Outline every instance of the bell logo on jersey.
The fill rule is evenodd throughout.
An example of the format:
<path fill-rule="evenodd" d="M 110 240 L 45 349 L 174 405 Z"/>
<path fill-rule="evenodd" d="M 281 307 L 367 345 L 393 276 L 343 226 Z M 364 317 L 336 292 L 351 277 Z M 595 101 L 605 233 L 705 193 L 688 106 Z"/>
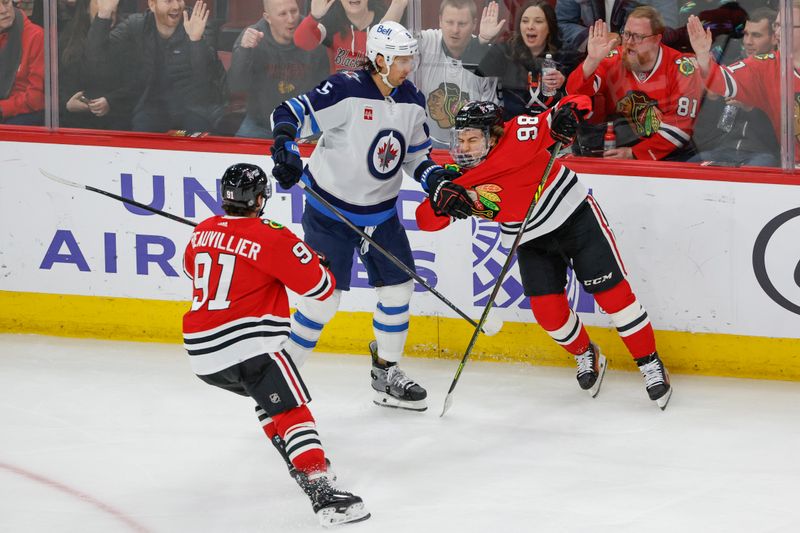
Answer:
<path fill-rule="evenodd" d="M 406 143 L 404 138 L 399 131 L 390 129 L 385 129 L 378 132 L 370 146 L 367 159 L 369 171 L 372 176 L 381 180 L 387 180 L 395 176 L 404 158 L 406 151 Z"/>
<path fill-rule="evenodd" d="M 364 120 L 373 120 L 373 108 L 368 106 L 364 108 L 363 117 Z"/>

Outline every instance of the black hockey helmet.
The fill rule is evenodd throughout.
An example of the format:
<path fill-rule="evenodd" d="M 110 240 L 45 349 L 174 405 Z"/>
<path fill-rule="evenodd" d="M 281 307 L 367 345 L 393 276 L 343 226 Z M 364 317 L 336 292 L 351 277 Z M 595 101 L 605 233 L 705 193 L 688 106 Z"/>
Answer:
<path fill-rule="evenodd" d="M 471 168 L 478 165 L 486 158 L 491 148 L 491 131 L 493 126 L 503 124 L 502 108 L 496 104 L 488 101 L 472 101 L 465 104 L 458 112 L 455 117 L 454 126 L 450 131 L 450 153 L 457 165 L 467 168 Z M 464 133 L 469 138 L 469 132 L 464 132 L 471 129 L 479 130 L 483 138 L 482 147 L 477 147 L 462 139 Z"/>
<path fill-rule="evenodd" d="M 257 197 L 262 194 L 265 202 L 272 196 L 272 188 L 270 182 L 265 172 L 259 166 L 246 163 L 238 163 L 227 168 L 221 180 L 222 205 L 248 209 L 255 209 L 257 205 Z"/>
<path fill-rule="evenodd" d="M 489 130 L 493 125 L 503 125 L 503 117 L 502 108 L 493 102 L 487 101 L 472 101 L 465 104 L 457 113 L 454 120 L 454 125 L 455 129 L 474 128 L 484 130 Z"/>

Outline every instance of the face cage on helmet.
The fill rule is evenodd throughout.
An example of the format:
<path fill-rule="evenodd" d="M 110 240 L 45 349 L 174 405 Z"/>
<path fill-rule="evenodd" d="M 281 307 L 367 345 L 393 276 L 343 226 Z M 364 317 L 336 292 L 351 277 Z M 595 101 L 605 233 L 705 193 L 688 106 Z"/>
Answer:
<path fill-rule="evenodd" d="M 481 163 L 487 156 L 490 148 L 490 132 L 488 128 L 472 128 L 468 127 L 459 129 L 453 128 L 450 131 L 450 154 L 453 158 L 455 163 L 461 167 L 470 168 L 474 167 Z M 475 130 L 479 131 L 483 134 L 484 142 L 484 148 L 477 152 L 462 152 L 459 146 L 459 133 L 467 130 Z"/>

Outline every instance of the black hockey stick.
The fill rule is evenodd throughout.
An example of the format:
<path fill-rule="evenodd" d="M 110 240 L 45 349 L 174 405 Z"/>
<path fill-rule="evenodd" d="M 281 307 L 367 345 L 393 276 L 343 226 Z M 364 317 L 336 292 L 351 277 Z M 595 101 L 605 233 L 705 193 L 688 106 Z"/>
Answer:
<path fill-rule="evenodd" d="M 553 146 L 551 155 L 536 191 L 499 274 L 496 282 L 482 313 L 481 317 L 458 367 L 444 402 L 441 417 L 449 410 L 453 402 L 453 393 L 462 372 L 476 342 L 480 328 L 487 318 L 504 279 L 508 271 L 523 234 L 541 195 L 556 158 L 561 149 L 562 144 L 559 140 Z"/>
<path fill-rule="evenodd" d="M 46 171 L 40 168 L 39 172 L 46 177 L 52 180 L 75 188 L 84 189 L 97 193 L 140 208 L 175 221 L 194 227 L 198 224 L 176 215 L 160 210 L 154 208 L 131 199 L 88 185 L 81 184 L 67 180 Z"/>
<path fill-rule="evenodd" d="M 318 193 L 314 190 L 306 186 L 304 182 L 301 181 L 296 184 L 309 195 L 319 202 L 330 211 L 346 225 L 393 263 L 397 267 L 402 270 L 468 322 L 479 331 L 492 335 L 497 332 L 487 332 L 482 329 L 485 318 L 480 322 L 480 326 L 466 314 L 430 285 L 420 276 L 413 270 L 406 265 L 393 254 L 375 242 L 370 236 L 349 220 L 335 207 Z"/>
<path fill-rule="evenodd" d="M 403 263 L 395 256 L 378 244 L 369 236 L 351 222 L 337 209 L 315 191 L 306 187 L 302 181 L 298 185 L 332 212 L 349 227 L 392 262 L 399 268 L 405 272 L 457 313 L 474 327 L 478 324 L 431 286 L 421 277 Z M 64 179 L 40 168 L 40 173 L 51 180 L 73 187 L 91 191 L 143 209 L 178 222 L 194 227 L 198 224 L 181 217 L 149 206 L 128 198 L 88 185 L 81 184 Z M 496 331 L 487 334 L 493 335 Z"/>

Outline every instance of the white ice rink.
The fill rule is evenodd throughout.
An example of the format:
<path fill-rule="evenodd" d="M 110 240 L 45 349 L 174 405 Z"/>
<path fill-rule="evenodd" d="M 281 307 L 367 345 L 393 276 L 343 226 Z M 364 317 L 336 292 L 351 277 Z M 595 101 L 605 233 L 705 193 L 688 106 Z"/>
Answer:
<path fill-rule="evenodd" d="M 373 515 L 369 521 L 339 528 L 348 532 L 412 533 L 427 532 L 672 532 L 798 532 L 800 520 L 800 383 L 673 375 L 675 394 L 664 413 L 647 399 L 640 375 L 609 369 L 600 396 L 593 400 L 577 388 L 573 369 L 469 362 L 456 391 L 454 406 L 443 420 L 437 416 L 458 361 L 407 359 L 403 366 L 429 390 L 429 410 L 422 414 L 380 408 L 371 403 L 367 357 L 317 354 L 302 369 L 314 400 L 310 405 L 342 486 L 362 496 Z M 308 502 L 260 430 L 250 400 L 208 386 L 193 376 L 181 346 L 8 335 L 0 335 L 0 532 L 321 532 Z"/>

